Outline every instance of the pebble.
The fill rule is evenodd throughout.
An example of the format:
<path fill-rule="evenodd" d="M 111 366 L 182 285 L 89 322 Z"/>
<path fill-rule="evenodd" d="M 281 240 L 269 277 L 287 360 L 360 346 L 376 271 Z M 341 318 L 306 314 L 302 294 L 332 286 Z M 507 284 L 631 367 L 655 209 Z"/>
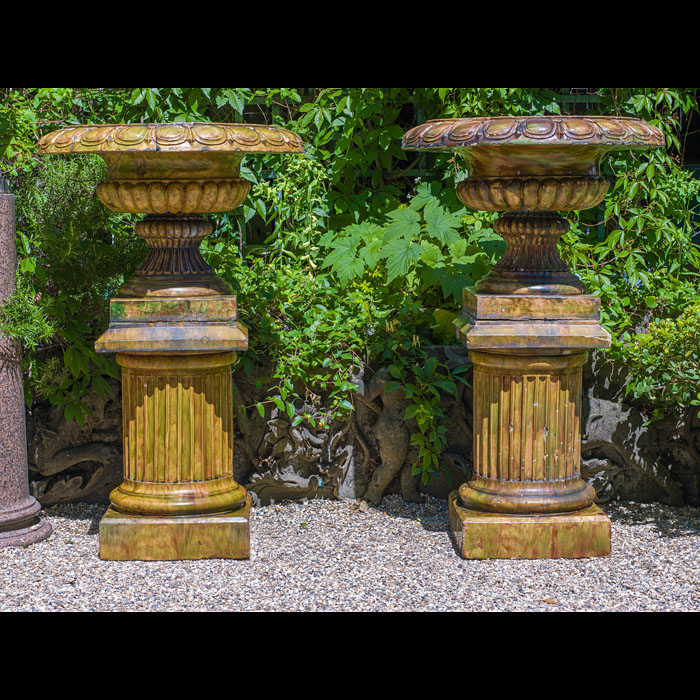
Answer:
<path fill-rule="evenodd" d="M 253 510 L 251 560 L 150 563 L 102 562 L 99 558 L 99 522 L 107 508 L 81 504 L 56 507 L 47 513 L 55 532 L 48 541 L 30 547 L 0 550 L 0 612 L 675 612 L 700 612 L 700 509 L 624 503 L 604 507 L 613 522 L 613 556 L 609 559 L 542 561 L 464 561 L 457 554 L 448 532 L 447 502 L 430 498 L 425 505 L 406 504 L 399 496 L 391 496 L 379 507 L 350 502 L 316 501 L 277 504 Z"/>

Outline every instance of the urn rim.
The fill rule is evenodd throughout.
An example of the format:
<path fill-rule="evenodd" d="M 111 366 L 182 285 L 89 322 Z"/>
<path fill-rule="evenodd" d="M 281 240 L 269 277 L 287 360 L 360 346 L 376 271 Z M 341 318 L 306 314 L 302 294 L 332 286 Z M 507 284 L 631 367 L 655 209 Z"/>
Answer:
<path fill-rule="evenodd" d="M 517 117 L 503 116 L 431 120 L 407 132 L 403 141 L 403 148 L 407 150 L 424 151 L 451 151 L 479 147 L 498 147 L 509 146 L 532 147 L 543 146 L 569 148 L 588 146 L 599 147 L 603 150 L 629 150 L 662 148 L 666 146 L 666 138 L 659 128 L 642 120 L 632 117 L 602 116 L 533 115 Z"/>
<path fill-rule="evenodd" d="M 177 123 L 119 124 L 67 126 L 43 136 L 38 143 L 38 154 L 43 155 L 79 153 L 115 154 L 130 153 L 168 153 L 251 154 L 304 153 L 304 145 L 301 137 L 293 132 L 278 126 L 206 122 L 183 122 Z"/>

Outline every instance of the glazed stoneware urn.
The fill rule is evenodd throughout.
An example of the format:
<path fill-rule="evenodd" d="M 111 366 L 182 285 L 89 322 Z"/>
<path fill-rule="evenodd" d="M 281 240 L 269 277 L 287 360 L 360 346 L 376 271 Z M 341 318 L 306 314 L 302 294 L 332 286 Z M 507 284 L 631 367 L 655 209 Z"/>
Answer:
<path fill-rule="evenodd" d="M 0 550 L 10 547 L 22 547 L 36 544 L 50 537 L 53 531 L 49 521 L 40 517 L 41 505 L 30 495 L 27 447 L 26 420 L 21 346 L 0 332 Z M 16 249 L 15 197 L 10 192 L 9 185 L 0 172 L 0 310 L 16 291 L 17 258 Z"/>
<path fill-rule="evenodd" d="M 136 226 L 136 233 L 147 241 L 151 252 L 145 264 L 111 302 L 111 326 L 95 345 L 99 353 L 116 353 L 122 372 L 124 483 L 111 494 L 111 506 L 100 526 L 102 559 L 154 561 L 208 559 L 249 559 L 251 497 L 234 479 L 233 466 L 234 432 L 232 369 L 238 353 L 248 350 L 248 331 L 238 320 L 237 301 L 230 286 L 213 272 L 200 253 L 200 243 L 213 232 L 213 225 L 202 215 L 227 212 L 240 206 L 248 196 L 250 184 L 240 177 L 241 164 L 248 155 L 303 153 L 303 144 L 297 135 L 276 127 L 224 124 L 188 123 L 71 127 L 45 136 L 38 145 L 40 154 L 99 154 L 107 163 L 107 179 L 98 187 L 97 196 L 111 211 L 147 215 Z"/>
<path fill-rule="evenodd" d="M 571 227 L 560 213 L 594 208 L 603 202 L 612 184 L 601 173 L 601 160 L 612 151 L 660 148 L 666 144 L 661 131 L 637 119 L 604 117 L 503 117 L 435 121 L 419 127 L 405 135 L 404 149 L 455 153 L 463 159 L 469 177 L 457 186 L 461 201 L 475 210 L 502 213 L 494 228 L 508 243 L 504 257 L 486 278 L 464 293 L 464 311 L 457 323 L 457 334 L 469 350 L 474 367 L 474 479 L 450 496 L 450 528 L 461 555 L 468 559 L 598 558 L 611 555 L 611 522 L 595 504 L 595 490 L 582 479 L 582 376 L 590 350 L 610 347 L 611 337 L 600 325 L 600 299 L 586 294 L 585 287 L 562 260 L 557 245 Z"/>

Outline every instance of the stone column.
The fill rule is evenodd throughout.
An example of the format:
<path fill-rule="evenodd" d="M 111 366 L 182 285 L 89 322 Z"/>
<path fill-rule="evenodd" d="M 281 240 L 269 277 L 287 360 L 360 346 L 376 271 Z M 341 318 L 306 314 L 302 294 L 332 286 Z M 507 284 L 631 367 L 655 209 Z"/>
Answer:
<path fill-rule="evenodd" d="M 41 506 L 29 493 L 25 406 L 23 386 L 21 349 L 17 343 L 0 334 L 0 548 L 30 546 L 46 539 L 54 532 L 49 522 L 40 518 Z M 0 308 L 16 292 L 15 200 L 5 180 L 0 177 Z"/>

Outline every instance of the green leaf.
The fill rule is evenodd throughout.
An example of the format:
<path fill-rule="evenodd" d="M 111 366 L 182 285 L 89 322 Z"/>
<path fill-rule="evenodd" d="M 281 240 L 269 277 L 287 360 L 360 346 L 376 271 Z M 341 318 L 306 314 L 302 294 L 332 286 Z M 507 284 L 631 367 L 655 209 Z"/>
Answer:
<path fill-rule="evenodd" d="M 419 260 L 423 250 L 421 246 L 403 238 L 400 238 L 393 241 L 382 250 L 382 256 L 387 260 L 387 282 L 390 284 L 399 277 L 404 277 L 415 263 Z"/>
<path fill-rule="evenodd" d="M 388 243 L 398 238 L 402 238 L 411 240 L 419 238 L 421 233 L 420 215 L 411 209 L 402 209 L 389 214 L 389 218 L 392 223 L 385 229 L 385 242 Z"/>
<path fill-rule="evenodd" d="M 431 243 L 425 241 L 421 244 L 422 252 L 419 260 L 432 268 L 436 267 L 439 264 L 445 262 L 446 259 L 441 249 L 437 246 Z"/>
<path fill-rule="evenodd" d="M 433 314 L 437 324 L 432 327 L 437 339 L 444 344 L 451 344 L 455 337 L 455 332 L 454 323 L 460 314 L 454 311 L 436 310 Z"/>
<path fill-rule="evenodd" d="M 405 415 L 404 420 L 408 421 L 413 419 L 417 416 L 420 411 L 420 406 L 414 404 L 407 409 Z"/>
<path fill-rule="evenodd" d="M 368 245 L 361 249 L 359 254 L 361 259 L 371 272 L 375 269 L 381 258 L 381 253 L 383 245 L 383 242 L 379 240 L 373 240 Z"/>
<path fill-rule="evenodd" d="M 439 363 L 438 359 L 435 357 L 430 357 L 425 364 L 425 370 L 427 379 L 431 379 L 435 376 Z"/>
<path fill-rule="evenodd" d="M 439 240 L 443 245 L 450 246 L 454 245 L 461 240 L 458 230 L 461 225 L 460 220 L 448 212 L 440 206 L 436 204 L 431 204 L 427 206 L 424 214 L 427 226 L 427 231 L 430 236 Z"/>
<path fill-rule="evenodd" d="M 410 208 L 415 211 L 420 211 L 428 205 L 432 203 L 437 203 L 437 197 L 440 193 L 442 189 L 441 183 L 437 182 L 430 183 L 421 183 L 417 189 L 417 194 L 411 201 Z"/>

